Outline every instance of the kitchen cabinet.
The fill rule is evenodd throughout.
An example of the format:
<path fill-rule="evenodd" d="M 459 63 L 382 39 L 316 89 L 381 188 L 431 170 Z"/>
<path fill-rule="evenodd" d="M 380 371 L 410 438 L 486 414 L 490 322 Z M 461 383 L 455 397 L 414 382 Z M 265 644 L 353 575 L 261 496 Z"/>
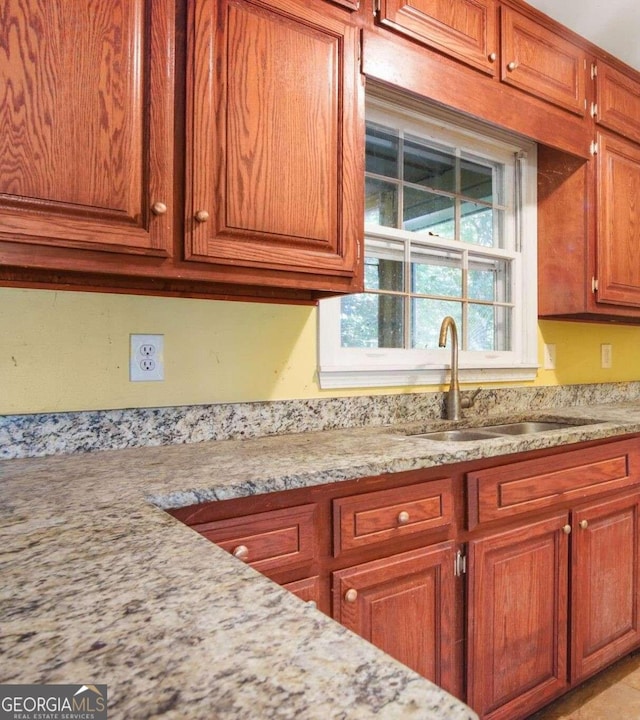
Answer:
<path fill-rule="evenodd" d="M 358 31 L 345 11 L 320 0 L 302 3 L 289 0 L 199 0 L 189 4 L 187 99 L 187 190 L 185 224 L 185 253 L 188 261 L 211 264 L 210 277 L 228 280 L 241 270 L 242 282 L 339 291 L 356 290 L 362 287 L 363 197 L 364 170 L 363 91 L 358 62 L 359 46 Z"/>
<path fill-rule="evenodd" d="M 380 0 L 378 18 L 381 25 L 390 28 L 440 52 L 444 53 L 488 74 L 494 75 L 498 51 L 497 20 L 497 4 L 495 0 L 397 0 Z"/>
<path fill-rule="evenodd" d="M 469 588 L 468 593 L 468 704 L 483 718 L 513 720 L 524 717 L 537 707 L 551 700 L 568 687 L 567 651 L 568 537 L 563 528 L 568 527 L 568 514 L 560 513 L 539 522 L 529 523 L 470 542 L 468 553 Z"/>
<path fill-rule="evenodd" d="M 333 612 L 335 619 L 406 665 L 449 691 L 453 689 L 455 678 L 454 662 L 455 630 L 455 591 L 454 562 L 456 549 L 453 542 L 447 542 L 333 572 Z"/>
<path fill-rule="evenodd" d="M 631 140 L 640 142 L 640 81 L 635 73 L 632 77 L 630 72 L 624 72 L 603 61 L 599 61 L 593 65 L 593 71 L 595 82 L 595 104 L 593 111 L 597 124 L 602 127 L 614 131 Z"/>
<path fill-rule="evenodd" d="M 108 0 L 43 3 L 30 0 L 11 0 L 4 4 L 1 20 L 0 76 L 4 94 L 0 130 L 0 264 L 8 264 L 76 269 L 83 267 L 89 250 L 111 257 L 118 255 L 119 272 L 124 274 L 133 257 L 155 259 L 170 256 L 173 245 L 173 146 L 174 0 Z"/>
<path fill-rule="evenodd" d="M 581 116 L 586 115 L 586 82 L 587 64 L 585 51 L 567 39 L 511 8 L 503 6 L 501 10 L 501 80 L 520 89 Z"/>

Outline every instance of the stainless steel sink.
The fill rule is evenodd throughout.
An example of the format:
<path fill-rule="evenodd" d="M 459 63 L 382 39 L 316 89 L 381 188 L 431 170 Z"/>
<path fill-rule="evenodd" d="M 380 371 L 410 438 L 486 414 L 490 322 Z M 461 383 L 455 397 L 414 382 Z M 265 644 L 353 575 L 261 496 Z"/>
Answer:
<path fill-rule="evenodd" d="M 475 441 L 493 439 L 500 437 L 500 433 L 484 432 L 483 430 L 467 429 L 439 431 L 414 435 L 411 437 L 439 441 L 452 441 L 456 442 Z"/>
<path fill-rule="evenodd" d="M 411 437 L 436 441 L 465 442 L 488 440 L 513 435 L 520 435 L 565 429 L 591 423 L 587 422 L 537 421 L 524 421 L 494 425 L 488 425 L 479 427 L 454 429 L 429 432 L 411 435 Z"/>
<path fill-rule="evenodd" d="M 492 433 L 514 435 L 543 432 L 553 430 L 558 430 L 574 426 L 568 422 L 547 421 L 526 421 L 490 426 L 483 428 Z"/>

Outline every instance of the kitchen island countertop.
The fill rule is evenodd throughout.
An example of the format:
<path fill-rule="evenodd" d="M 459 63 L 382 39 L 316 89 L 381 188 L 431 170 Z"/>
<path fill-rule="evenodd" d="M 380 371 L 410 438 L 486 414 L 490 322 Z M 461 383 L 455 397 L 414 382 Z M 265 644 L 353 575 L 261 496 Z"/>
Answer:
<path fill-rule="evenodd" d="M 561 416 L 570 422 L 588 422 L 557 431 L 466 443 L 433 442 L 407 435 L 447 424 L 433 422 L 402 427 L 341 430 L 162 447 L 152 447 L 0 462 L 0 562 L 3 578 L 0 607 L 0 683 L 87 683 L 109 685 L 109 718 L 391 718 L 462 719 L 476 716 L 463 704 L 243 564 L 169 516 L 164 508 L 434 466 L 640 432 L 640 404 L 562 408 L 539 417 Z"/>

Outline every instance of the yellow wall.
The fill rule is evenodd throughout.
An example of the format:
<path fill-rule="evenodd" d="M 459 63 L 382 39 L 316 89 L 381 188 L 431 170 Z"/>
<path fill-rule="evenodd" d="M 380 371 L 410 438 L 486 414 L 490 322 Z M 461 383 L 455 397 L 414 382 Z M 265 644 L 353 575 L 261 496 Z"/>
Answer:
<path fill-rule="evenodd" d="M 320 391 L 316 376 L 316 314 L 314 308 L 271 304 L 230 302 L 0 288 L 0 414 L 200 404 L 396 392 L 416 389 Z M 545 321 L 540 323 L 540 360 L 543 342 L 557 344 L 557 371 L 540 370 L 535 384 L 542 385 L 640 380 L 640 328 L 620 326 Z M 130 333 L 156 333 L 165 335 L 165 382 L 130 383 L 128 366 Z M 600 370 L 600 343 L 613 344 L 613 369 Z"/>

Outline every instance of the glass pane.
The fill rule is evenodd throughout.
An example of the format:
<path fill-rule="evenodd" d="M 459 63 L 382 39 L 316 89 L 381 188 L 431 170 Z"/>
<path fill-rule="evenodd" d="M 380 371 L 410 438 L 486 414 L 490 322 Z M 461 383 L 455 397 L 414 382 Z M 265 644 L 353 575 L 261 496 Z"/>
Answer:
<path fill-rule="evenodd" d="M 424 232 L 449 238 L 454 238 L 454 199 L 412 188 L 405 187 L 403 203 L 403 229 L 415 232 Z"/>
<path fill-rule="evenodd" d="M 397 291 L 402 292 L 404 289 L 404 262 L 390 259 L 383 259 L 375 257 L 365 257 L 365 287 L 368 289 Z"/>
<path fill-rule="evenodd" d="M 457 298 L 462 297 L 462 276 L 461 258 L 460 254 L 433 250 L 426 254 L 414 252 L 411 257 L 412 261 L 411 269 L 412 273 L 412 292 L 422 294 L 439 295 Z"/>
<path fill-rule="evenodd" d="M 460 239 L 464 242 L 471 243 L 485 247 L 494 247 L 498 246 L 494 237 L 494 212 L 492 208 L 474 203 L 468 202 L 461 202 L 461 234 Z"/>
<path fill-rule="evenodd" d="M 510 334 L 509 329 L 511 309 L 507 308 L 484 305 L 470 304 L 468 312 L 469 327 L 468 332 L 468 349 L 478 351 L 501 351 L 510 350 L 509 343 Z"/>
<path fill-rule="evenodd" d="M 392 178 L 398 178 L 398 168 L 399 140 L 397 132 L 372 124 L 367 124 L 366 129 L 366 171 Z"/>
<path fill-rule="evenodd" d="M 456 188 L 455 181 L 455 156 L 447 152 L 428 147 L 419 142 L 406 139 L 404 146 L 404 178 L 406 182 L 423 185 L 436 189 L 454 193 Z"/>
<path fill-rule="evenodd" d="M 412 320 L 411 347 L 416 348 L 427 348 L 434 349 L 438 348 L 438 342 L 441 323 L 445 316 L 450 315 L 455 319 L 460 333 L 461 324 L 462 307 L 460 303 L 449 301 L 415 298 L 412 301 Z"/>
<path fill-rule="evenodd" d="M 491 204 L 493 203 L 493 167 L 478 164 L 469 160 L 462 159 L 460 164 L 461 172 L 461 186 L 460 191 L 462 195 L 481 200 Z"/>
<path fill-rule="evenodd" d="M 398 190 L 395 184 L 369 178 L 366 178 L 365 187 L 365 222 L 383 226 L 396 228 L 398 224 Z"/>
<path fill-rule="evenodd" d="M 397 296 L 389 296 L 372 293 L 344 296 L 341 301 L 341 341 L 342 347 L 353 348 L 402 348 L 404 343 L 404 298 Z"/>
<path fill-rule="evenodd" d="M 468 294 L 470 298 L 480 300 L 510 302 L 509 261 L 484 259 L 471 261 L 469 265 L 468 280 Z"/>

